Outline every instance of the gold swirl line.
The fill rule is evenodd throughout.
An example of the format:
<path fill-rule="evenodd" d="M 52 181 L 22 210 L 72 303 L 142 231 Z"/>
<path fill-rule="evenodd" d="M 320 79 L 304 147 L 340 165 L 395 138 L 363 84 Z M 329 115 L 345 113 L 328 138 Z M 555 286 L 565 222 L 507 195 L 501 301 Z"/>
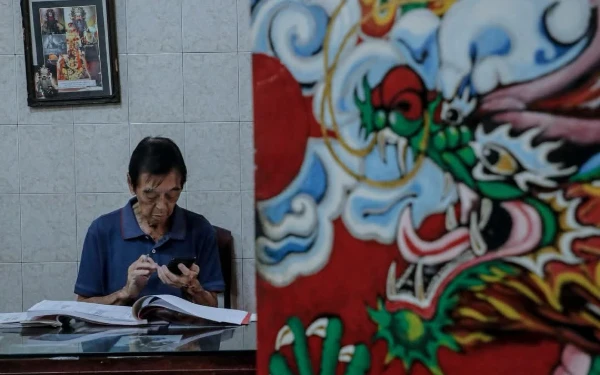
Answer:
<path fill-rule="evenodd" d="M 331 86 L 333 75 L 339 61 L 340 55 L 352 35 L 357 32 L 363 20 L 356 24 L 346 33 L 338 50 L 335 56 L 331 68 L 329 65 L 329 48 L 331 29 L 340 12 L 348 0 L 342 0 L 332 14 L 330 23 L 328 25 L 325 37 L 323 50 L 324 56 L 325 88 L 324 86 L 321 102 L 320 115 L 321 113 L 321 127 L 326 126 L 324 121 L 325 101 L 327 101 L 333 129 L 341 146 L 352 155 L 360 157 L 364 157 L 369 154 L 374 147 L 377 139 L 373 137 L 370 142 L 365 148 L 359 149 L 355 149 L 347 143 L 341 135 L 338 123 L 335 118 L 331 93 Z"/>
<path fill-rule="evenodd" d="M 332 27 L 342 8 L 346 4 L 346 0 L 343 0 L 336 8 L 332 14 L 330 22 L 327 27 L 324 43 L 323 54 L 324 58 L 325 84 L 320 105 L 320 122 L 322 134 L 327 148 L 335 161 L 344 171 L 359 181 L 363 182 L 370 186 L 382 188 L 392 188 L 404 185 L 408 181 L 413 178 L 420 168 L 424 160 L 429 140 L 430 121 L 431 121 L 429 113 L 425 110 L 423 114 L 424 120 L 424 135 L 419 148 L 419 154 L 413 168 L 406 174 L 395 180 L 385 181 L 378 181 L 369 179 L 354 172 L 341 160 L 334 150 L 327 132 L 327 128 L 325 124 L 325 101 L 327 100 L 329 113 L 331 117 L 332 125 L 338 141 L 343 148 L 352 155 L 360 157 L 364 157 L 370 153 L 375 145 L 376 141 L 376 137 L 373 138 L 368 146 L 362 149 L 354 149 L 340 136 L 339 127 L 335 118 L 333 103 L 331 95 L 331 85 L 333 74 L 338 64 L 341 53 L 348 42 L 352 34 L 358 31 L 360 25 L 371 17 L 373 12 L 365 16 L 347 32 L 334 58 L 333 64 L 329 67 L 329 44 Z M 377 5 L 375 11 L 379 11 L 409 3 L 428 3 L 435 0 L 424 0 L 420 1 L 408 0 L 393 0 L 388 3 L 383 5 Z"/>

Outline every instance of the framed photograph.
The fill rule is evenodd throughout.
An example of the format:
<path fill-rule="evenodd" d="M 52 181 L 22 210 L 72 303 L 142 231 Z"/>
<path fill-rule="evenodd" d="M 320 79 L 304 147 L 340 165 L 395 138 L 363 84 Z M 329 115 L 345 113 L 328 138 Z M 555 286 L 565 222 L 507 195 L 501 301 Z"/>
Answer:
<path fill-rule="evenodd" d="M 23 18 L 25 62 L 27 79 L 28 105 L 34 107 L 86 104 L 120 103 L 119 68 L 114 11 L 114 0 L 21 0 L 21 9 Z"/>

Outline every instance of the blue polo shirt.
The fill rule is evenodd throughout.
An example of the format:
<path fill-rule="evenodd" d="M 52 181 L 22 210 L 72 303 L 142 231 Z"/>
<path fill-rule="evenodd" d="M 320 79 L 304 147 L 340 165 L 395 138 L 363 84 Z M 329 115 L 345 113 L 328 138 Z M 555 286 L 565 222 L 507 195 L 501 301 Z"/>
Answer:
<path fill-rule="evenodd" d="M 171 230 L 156 243 L 142 231 L 134 215 L 133 208 L 137 198 L 133 198 L 122 208 L 97 218 L 89 228 L 84 242 L 77 281 L 75 287 L 75 293 L 85 297 L 94 297 L 110 295 L 126 286 L 128 267 L 142 255 L 148 255 L 159 265 L 167 265 L 173 257 L 195 257 L 200 270 L 198 280 L 205 290 L 221 293 L 225 288 L 221 268 L 215 229 L 203 216 L 176 206 L 173 212 Z M 139 297 L 156 294 L 167 294 L 181 297 L 181 290 L 165 285 L 154 272 Z"/>

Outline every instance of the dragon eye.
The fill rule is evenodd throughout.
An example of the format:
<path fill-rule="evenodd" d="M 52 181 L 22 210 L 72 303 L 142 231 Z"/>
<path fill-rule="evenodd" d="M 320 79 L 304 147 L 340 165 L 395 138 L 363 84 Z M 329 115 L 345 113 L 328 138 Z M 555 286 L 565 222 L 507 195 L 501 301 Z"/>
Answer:
<path fill-rule="evenodd" d="M 449 122 L 453 123 L 457 122 L 460 116 L 457 110 L 453 108 L 450 108 L 446 113 L 446 118 Z"/>
<path fill-rule="evenodd" d="M 500 146 L 492 144 L 487 144 L 483 146 L 482 153 L 482 162 L 487 169 L 496 174 L 508 176 L 515 174 L 519 170 L 520 166 L 518 162 L 508 150 Z"/>

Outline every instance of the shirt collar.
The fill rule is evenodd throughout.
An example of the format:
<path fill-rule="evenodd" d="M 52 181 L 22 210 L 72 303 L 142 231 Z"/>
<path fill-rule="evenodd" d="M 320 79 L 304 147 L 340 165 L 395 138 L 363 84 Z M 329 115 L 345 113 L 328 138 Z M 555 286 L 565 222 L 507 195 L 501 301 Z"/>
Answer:
<path fill-rule="evenodd" d="M 135 216 L 133 209 L 133 205 L 137 202 L 137 198 L 133 197 L 121 210 L 121 230 L 123 239 L 127 240 L 136 238 L 147 235 L 142 230 Z M 171 229 L 167 236 L 174 239 L 180 240 L 184 240 L 186 235 L 186 226 L 185 213 L 183 209 L 176 205 L 173 211 Z"/>

